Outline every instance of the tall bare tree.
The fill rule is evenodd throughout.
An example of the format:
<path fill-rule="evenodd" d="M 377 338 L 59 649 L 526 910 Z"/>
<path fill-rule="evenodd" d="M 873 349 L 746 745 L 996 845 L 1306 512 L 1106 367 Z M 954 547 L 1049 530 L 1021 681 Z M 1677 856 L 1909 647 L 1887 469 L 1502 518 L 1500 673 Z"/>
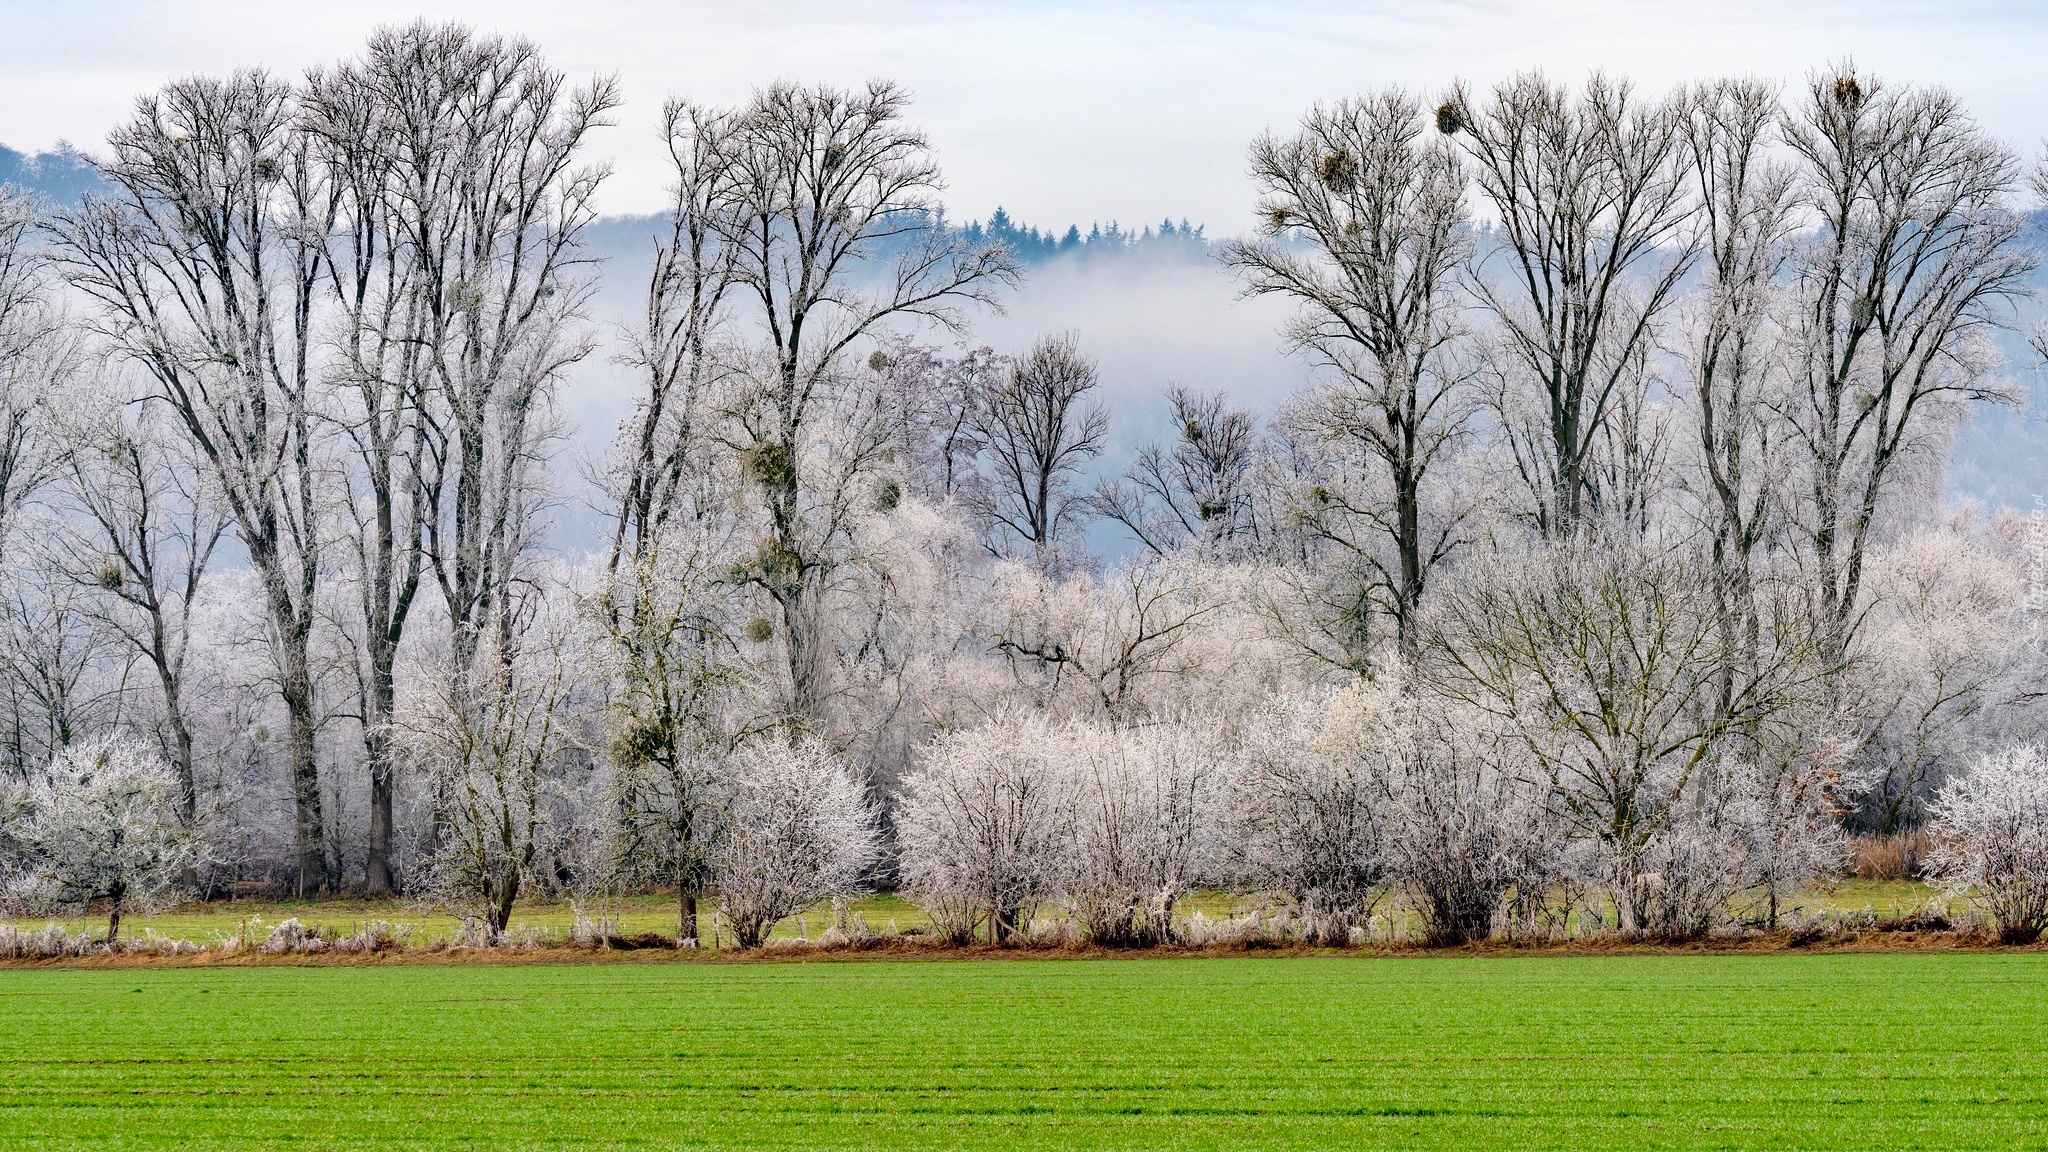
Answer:
<path fill-rule="evenodd" d="M 1309 111 L 1295 136 L 1257 140 L 1251 154 L 1266 236 L 1227 247 L 1224 259 L 1246 277 L 1248 295 L 1278 295 L 1302 306 L 1286 331 L 1289 342 L 1335 378 L 1307 411 L 1318 438 L 1341 452 L 1356 454 L 1371 477 L 1364 491 L 1323 485 L 1301 517 L 1321 535 L 1357 554 L 1380 587 L 1405 658 L 1415 654 L 1414 616 L 1431 571 L 1459 546 L 1459 515 L 1432 506 L 1424 491 L 1466 428 L 1471 410 L 1465 368 L 1454 362 L 1450 346 L 1459 333 L 1455 275 L 1468 250 L 1464 165 L 1447 141 L 1426 139 L 1421 105 L 1410 94 L 1393 90 Z"/>
<path fill-rule="evenodd" d="M 1967 401 L 2010 399 L 1990 374 L 1994 361 L 1987 338 L 2009 315 L 2039 257 L 2023 240 L 2027 223 L 2013 201 L 2021 179 L 2014 152 L 1981 130 L 1946 90 L 1891 88 L 1844 65 L 1814 76 L 1803 103 L 1783 124 L 1783 136 L 1802 166 L 1796 195 L 1815 225 L 1793 256 L 1793 384 L 1782 414 L 1790 426 L 1802 495 L 1795 512 L 1836 664 L 1848 656 L 1868 602 L 1864 592 L 1866 559 L 1888 502 L 1912 462 L 1939 451 L 1957 409 Z"/>
<path fill-rule="evenodd" d="M 730 130 L 731 115 L 673 100 L 664 109 L 666 144 L 675 174 L 666 237 L 658 241 L 649 282 L 645 317 L 626 359 L 641 372 L 644 385 L 613 479 L 619 487 L 609 568 L 616 573 L 623 559 L 644 559 L 673 515 L 690 507 L 691 481 L 713 443 L 716 390 L 731 368 L 714 343 L 720 336 L 733 286 L 733 248 L 723 236 L 716 220 L 727 174 L 721 162 L 720 145 Z"/>
<path fill-rule="evenodd" d="M 61 455 L 49 432 L 43 405 L 52 385 L 66 374 L 73 357 L 72 342 L 64 337 L 46 279 L 46 261 L 33 245 L 36 211 L 26 195 L 0 185 L 0 551 L 4 551 L 10 526 L 24 503 L 57 474 Z"/>
<path fill-rule="evenodd" d="M 496 633 L 492 649 L 507 659 L 516 647 L 513 583 L 522 555 L 533 543 L 539 449 L 547 437 L 551 389 L 565 370 L 595 346 L 580 324 L 591 286 L 581 239 L 595 212 L 591 198 L 607 169 L 579 162 L 588 134 L 605 124 L 618 99 L 616 82 L 604 77 L 575 89 L 525 41 L 484 36 L 461 26 L 419 23 L 374 33 L 356 74 L 376 95 L 397 237 L 411 263 L 423 402 L 429 417 L 425 446 L 429 511 L 424 525 L 429 561 L 451 618 L 455 676 L 470 676 L 483 631 Z"/>
<path fill-rule="evenodd" d="M 1079 349 L 1078 339 L 1070 333 L 1041 338 L 975 406 L 970 419 L 985 458 L 986 481 L 968 501 L 989 530 L 988 547 L 998 556 L 1023 552 L 1039 569 L 1055 574 L 1073 567 L 1069 533 L 1092 507 L 1079 481 L 1086 463 L 1101 453 L 1108 430 L 1108 413 L 1088 396 L 1100 386 L 1097 365 Z"/>
<path fill-rule="evenodd" d="M 391 736 L 395 705 L 397 655 L 423 584 L 430 471 L 424 369 L 424 309 L 419 266 L 398 209 L 396 166 L 388 135 L 395 116 L 386 97 L 389 86 L 370 64 L 352 63 L 310 76 L 303 127 L 337 199 L 334 223 L 325 236 L 326 296 L 333 306 L 335 322 L 322 414 L 345 451 L 346 464 L 337 468 L 358 616 L 353 623 L 361 733 L 369 783 L 365 886 L 372 895 L 398 890 L 393 864 L 397 770 Z"/>
<path fill-rule="evenodd" d="M 851 354 L 895 325 L 921 321 L 957 328 L 963 307 L 994 303 L 997 290 L 1016 281 L 1016 264 L 1002 243 L 970 240 L 939 225 L 940 174 L 925 136 L 902 121 L 909 98 L 893 84 L 877 82 L 857 91 L 775 84 L 730 117 L 705 116 L 722 127 L 717 147 L 722 191 L 704 210 L 731 251 L 735 316 L 756 348 L 733 408 L 732 447 L 743 454 L 761 510 L 764 534 L 744 577 L 773 603 L 791 712 L 813 717 L 825 695 L 829 631 L 819 612 L 821 598 L 844 563 L 860 514 L 874 506 L 873 478 L 888 445 L 886 424 L 878 419 L 877 374 L 855 372 Z"/>
<path fill-rule="evenodd" d="M 1683 161 L 1697 196 L 1702 282 L 1687 304 L 1680 397 L 1691 430 L 1690 476 L 1715 571 L 1720 574 L 1725 651 L 1735 659 L 1754 653 L 1762 638 L 1757 599 L 1759 552 L 1782 542 L 1785 503 L 1775 476 L 1784 465 L 1784 429 L 1773 409 L 1785 385 L 1785 347 L 1780 326 L 1781 281 L 1796 224 L 1792 166 L 1772 156 L 1781 105 L 1774 87 L 1754 80 L 1723 80 L 1697 85 L 1688 96 Z M 1725 707 L 1735 689 L 1732 671 L 1719 690 Z"/>
<path fill-rule="evenodd" d="M 300 107 L 293 86 L 259 71 L 178 81 L 139 101 L 135 119 L 113 132 L 102 172 L 114 190 L 56 218 L 53 227 L 65 272 L 99 304 L 101 333 L 119 352 L 148 372 L 155 401 L 168 406 L 216 483 L 263 588 L 271 650 L 288 722 L 297 888 L 310 892 L 328 886 L 321 790 L 314 746 L 318 721 L 310 656 L 325 507 L 313 433 L 315 306 L 323 275 L 322 240 L 331 222 L 332 199 L 296 127 Z"/>
<path fill-rule="evenodd" d="M 1468 282 L 1497 324 L 1499 347 L 1491 398 L 1517 470 L 1532 499 L 1531 518 L 1546 538 L 1567 537 L 1603 511 L 1596 458 L 1619 400 L 1641 375 L 1644 357 L 1692 259 L 1689 226 L 1693 208 L 1679 166 L 1684 121 L 1676 101 L 1645 101 L 1627 86 L 1595 74 L 1577 98 L 1534 72 L 1498 86 L 1483 103 L 1459 84 L 1437 111 L 1438 127 L 1463 141 L 1482 194 L 1498 218 L 1494 241 L 1484 247 Z"/>

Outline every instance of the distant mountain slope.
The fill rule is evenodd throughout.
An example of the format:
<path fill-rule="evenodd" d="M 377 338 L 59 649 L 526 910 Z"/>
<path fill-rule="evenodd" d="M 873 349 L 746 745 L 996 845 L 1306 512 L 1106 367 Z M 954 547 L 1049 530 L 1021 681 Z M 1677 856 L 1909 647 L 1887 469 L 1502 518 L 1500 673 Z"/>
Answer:
<path fill-rule="evenodd" d="M 105 185 L 84 155 L 66 142 L 60 142 L 54 150 L 30 155 L 0 145 L 0 185 L 12 185 L 57 203 L 74 203 L 88 191 L 104 190 Z"/>

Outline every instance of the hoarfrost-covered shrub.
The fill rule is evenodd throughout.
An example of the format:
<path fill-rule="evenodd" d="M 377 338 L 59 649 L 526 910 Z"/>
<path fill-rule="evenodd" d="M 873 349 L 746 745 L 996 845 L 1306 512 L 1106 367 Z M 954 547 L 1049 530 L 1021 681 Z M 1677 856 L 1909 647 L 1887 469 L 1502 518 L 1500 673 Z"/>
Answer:
<path fill-rule="evenodd" d="M 1730 902 L 1747 884 L 1747 862 L 1739 823 L 1731 813 L 1683 806 L 1651 841 L 1629 879 L 1627 894 L 1638 918 L 1633 933 L 1670 941 L 1691 940 L 1705 937 L 1728 922 Z"/>
<path fill-rule="evenodd" d="M 258 952 L 268 955 L 315 953 L 327 950 L 328 942 L 321 937 L 317 929 L 304 924 L 296 918 L 289 918 L 276 925 L 258 946 Z"/>
<path fill-rule="evenodd" d="M 123 912 L 154 910 L 173 902 L 181 892 L 180 878 L 199 861 L 198 840 L 177 816 L 180 790 L 176 777 L 155 753 L 132 741 L 114 736 L 63 749 L 26 791 L 26 819 L 17 818 L 17 851 L 26 861 L 16 885 L 19 900 L 33 908 L 78 907 L 105 899 L 109 909 L 107 944 L 116 944 Z"/>
<path fill-rule="evenodd" d="M 1173 941 L 1175 905 L 1188 891 L 1217 871 L 1220 811 L 1227 799 L 1222 750 L 1215 734 L 1187 724 L 1164 723 L 1123 730 L 1081 725 L 1064 730 L 1072 741 L 1074 823 L 1063 861 L 1061 887 L 1089 941 L 1111 947 L 1145 947 Z"/>
<path fill-rule="evenodd" d="M 103 944 L 85 932 L 70 934 L 61 926 L 52 924 L 33 931 L 10 925 L 0 925 L 0 959 L 44 959 L 78 957 L 92 954 L 101 950 Z"/>
<path fill-rule="evenodd" d="M 1053 892 L 1070 810 L 1070 778 L 1059 767 L 1060 730 L 1036 720 L 1000 720 L 974 730 L 943 737 L 933 743 L 905 781 L 895 826 L 902 849 L 902 887 L 930 914 L 937 929 L 954 943 L 967 944 L 984 925 L 989 942 L 1004 943 L 1022 934 L 1031 905 Z"/>
<path fill-rule="evenodd" d="M 2048 758 L 2040 747 L 2016 746 L 1980 758 L 1967 771 L 1952 779 L 1939 793 L 1932 808 L 1936 847 L 1927 860 L 1929 874 L 1946 885 L 1953 894 L 1971 899 L 1990 913 L 2002 941 L 2015 945 L 2036 942 L 2048 928 Z"/>
<path fill-rule="evenodd" d="M 1392 781 L 1387 852 L 1391 880 L 1407 894 L 1426 943 L 1437 946 L 1455 945 L 1491 936 L 1502 919 L 1509 894 L 1519 889 L 1540 900 L 1559 872 L 1555 840 L 1544 835 L 1543 797 L 1518 771 L 1527 768 L 1483 714 L 1424 697 L 1406 703 L 1412 718 L 1405 726 L 1386 719 L 1378 726 L 1388 734 Z"/>
<path fill-rule="evenodd" d="M 862 783 L 847 764 L 816 741 L 803 740 L 794 744 L 762 743 L 741 749 L 734 757 L 734 774 L 720 839 L 713 856 L 713 890 L 720 899 L 719 913 L 741 948 L 759 947 L 777 923 L 819 900 L 857 892 L 864 873 L 880 856 L 878 817 Z"/>
<path fill-rule="evenodd" d="M 1776 929 L 1785 900 L 1843 872 L 1848 862 L 1848 839 L 1841 818 L 1854 789 L 1838 767 L 1844 753 L 1840 745 L 1824 744 L 1817 753 L 1800 762 L 1775 769 L 1744 760 L 1727 768 L 1729 789 L 1734 799 L 1732 814 L 1746 864 L 1745 886 L 1762 891 L 1766 926 Z"/>
<path fill-rule="evenodd" d="M 1241 867 L 1253 885 L 1286 894 L 1295 901 L 1305 937 L 1318 944 L 1341 947 L 1349 942 L 1351 928 L 1368 918 L 1386 877 L 1386 816 L 1390 741 L 1409 738 L 1390 723 L 1383 690 L 1366 686 L 1341 693 L 1279 697 L 1250 718 L 1239 746 L 1231 799 L 1232 837 Z"/>

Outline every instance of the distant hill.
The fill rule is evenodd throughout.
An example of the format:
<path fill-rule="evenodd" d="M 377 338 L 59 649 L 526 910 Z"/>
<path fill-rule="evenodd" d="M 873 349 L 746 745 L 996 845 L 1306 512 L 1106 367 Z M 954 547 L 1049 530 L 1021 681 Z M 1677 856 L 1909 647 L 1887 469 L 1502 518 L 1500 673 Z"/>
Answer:
<path fill-rule="evenodd" d="M 76 203 L 86 192 L 104 190 L 106 186 L 85 156 L 67 142 L 60 142 L 53 150 L 29 155 L 0 145 L 0 185 L 11 185 L 58 203 Z"/>

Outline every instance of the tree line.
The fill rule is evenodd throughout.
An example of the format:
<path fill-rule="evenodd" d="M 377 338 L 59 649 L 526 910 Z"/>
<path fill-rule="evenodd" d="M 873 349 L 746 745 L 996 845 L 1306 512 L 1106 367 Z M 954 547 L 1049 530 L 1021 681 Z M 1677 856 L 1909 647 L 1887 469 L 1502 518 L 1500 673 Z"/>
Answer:
<path fill-rule="evenodd" d="M 680 940 L 698 938 L 702 895 L 743 945 L 814 901 L 876 883 L 901 887 L 958 939 L 1018 937 L 1050 909 L 1089 939 L 1133 944 L 1175 939 L 1177 902 L 1198 886 L 1281 893 L 1304 936 L 1342 943 L 1398 894 L 1434 940 L 1586 929 L 1696 936 L 1739 916 L 1775 923 L 1785 897 L 1840 869 L 1849 832 L 1895 833 L 1960 804 L 1967 781 L 2039 770 L 2038 620 L 2043 538 L 2033 521 L 1945 499 L 1947 448 L 1973 404 L 2018 402 L 2001 349 L 2017 341 L 2038 260 L 2023 201 L 2040 179 L 1940 88 L 1897 86 L 1837 64 L 1796 87 L 1717 79 L 1654 95 L 1598 74 L 1574 89 L 1536 74 L 1431 100 L 1393 89 L 1317 107 L 1248 151 L 1260 229 L 1215 251 L 1246 292 L 1295 306 L 1282 336 L 1317 380 L 1270 413 L 1212 391 L 1166 387 L 1171 433 L 1104 476 L 1110 423 L 1095 362 L 1072 333 L 1006 352 L 974 345 L 971 326 L 1025 275 L 1003 229 L 943 227 L 941 170 L 899 87 L 771 85 L 733 108 L 671 100 L 662 121 L 673 181 L 634 323 L 607 338 L 590 317 L 600 271 L 585 243 L 605 170 L 588 145 L 620 101 L 613 79 L 573 83 L 526 42 L 426 22 L 378 31 L 357 57 L 292 79 L 254 70 L 177 81 L 143 97 L 94 162 L 108 190 L 61 209 L 0 194 L 0 633 L 0 844 L 32 893 L 123 901 L 105 882 L 53 887 L 59 809 L 148 844 L 134 891 L 407 891 L 449 906 L 494 938 L 527 893 L 674 892 Z M 567 372 L 598 355 L 631 372 L 637 403 L 580 489 L 563 486 Z M 560 514 L 602 516 L 608 544 L 588 557 L 549 547 Z M 1133 551 L 1106 563 L 1087 541 L 1109 526 Z"/>

